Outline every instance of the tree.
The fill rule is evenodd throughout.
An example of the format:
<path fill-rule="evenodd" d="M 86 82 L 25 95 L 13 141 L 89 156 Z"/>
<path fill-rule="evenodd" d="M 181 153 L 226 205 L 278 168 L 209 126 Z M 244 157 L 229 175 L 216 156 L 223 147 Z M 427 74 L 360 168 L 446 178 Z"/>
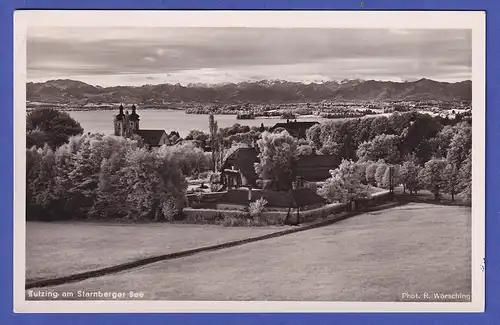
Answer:
<path fill-rule="evenodd" d="M 379 159 L 383 159 L 389 163 L 398 163 L 400 160 L 399 137 L 395 135 L 380 134 L 371 140 L 372 141 L 362 143 L 359 147 L 356 153 L 360 161 L 375 161 Z"/>
<path fill-rule="evenodd" d="M 27 182 L 26 186 L 27 190 L 27 200 L 28 213 L 39 213 L 39 215 L 35 216 L 26 215 L 28 219 L 53 219 L 53 215 L 52 210 L 57 207 L 54 203 L 54 194 L 56 185 L 55 180 L 55 155 L 52 149 L 46 144 L 42 148 L 35 149 L 34 147 L 30 150 L 28 152 L 29 161 L 27 161 Z"/>
<path fill-rule="evenodd" d="M 403 193 L 407 190 L 412 194 L 418 192 L 419 189 L 420 191 L 419 173 L 421 169 L 418 164 L 417 164 L 412 160 L 408 160 L 403 163 L 400 169 L 399 174 L 400 181 L 403 185 Z"/>
<path fill-rule="evenodd" d="M 156 152 L 152 152 L 142 148 L 138 149 L 132 150 L 127 154 L 125 166 L 120 172 L 121 178 L 125 183 L 125 187 L 127 190 L 126 200 L 127 210 L 127 219 L 138 220 L 158 220 L 162 219 L 158 210 L 160 204 L 161 186 L 161 180 L 157 172 L 160 164 L 159 160 L 160 156 Z"/>
<path fill-rule="evenodd" d="M 170 146 L 165 146 L 158 149 L 162 157 L 163 156 L 168 157 L 169 160 L 175 161 L 177 165 L 185 176 L 196 176 L 203 172 L 210 170 L 211 164 L 211 157 L 206 155 L 203 149 L 197 147 L 191 143 L 186 143 L 178 145 Z"/>
<path fill-rule="evenodd" d="M 111 160 L 104 159 L 101 164 L 101 171 L 99 176 L 99 180 L 96 199 L 91 211 L 89 213 L 89 217 L 99 219 L 108 219 L 112 217 L 116 217 L 120 215 L 125 214 L 122 210 L 123 206 L 116 204 L 116 202 L 123 202 L 124 197 L 120 198 L 116 195 L 117 189 L 117 183 L 116 179 L 113 179 L 113 169 Z"/>
<path fill-rule="evenodd" d="M 269 182 L 271 187 L 273 187 L 278 190 L 288 190 L 292 188 L 293 176 L 293 166 L 297 159 L 297 139 L 291 136 L 285 131 L 278 133 L 274 133 L 264 132 L 261 139 L 257 143 L 259 150 L 259 156 L 260 162 L 256 164 L 255 168 L 256 172 L 264 182 Z"/>
<path fill-rule="evenodd" d="M 46 143 L 53 149 L 67 142 L 71 136 L 78 135 L 83 133 L 83 129 L 78 122 L 71 117 L 68 113 L 59 111 L 51 108 L 41 108 L 28 112 L 26 120 L 27 142 L 27 147 L 35 146 L 42 147 Z"/>
<path fill-rule="evenodd" d="M 443 181 L 444 179 L 443 188 L 443 192 L 451 194 L 452 201 L 454 201 L 455 197 L 459 190 L 460 182 L 459 169 L 458 171 L 457 165 L 453 163 L 447 162 L 447 163 L 443 172 Z"/>
<path fill-rule="evenodd" d="M 131 220 L 170 220 L 178 215 L 184 204 L 187 183 L 177 163 L 178 157 L 172 154 L 164 147 L 159 149 L 149 150 L 139 146 L 136 141 L 119 137 L 95 134 L 70 138 L 68 143 L 61 146 L 54 152 L 48 145 L 38 149 L 34 148 L 27 150 L 27 219 L 39 214 L 46 219 L 93 218 L 127 218 Z M 191 157 L 201 152 L 204 158 L 203 150 L 191 146 L 194 155 L 181 155 L 181 161 L 189 163 Z"/>
<path fill-rule="evenodd" d="M 436 136 L 441 130 L 443 126 L 437 119 L 427 114 L 418 114 L 402 132 L 402 143 L 401 150 L 403 155 L 410 153 L 415 153 L 420 160 L 424 162 L 428 160 L 432 154 L 432 149 L 428 140 Z"/>
<path fill-rule="evenodd" d="M 464 161 L 468 158 L 469 152 L 472 148 L 472 128 L 466 123 L 461 123 L 456 127 L 456 131 L 451 140 L 447 154 L 447 160 L 451 163 L 455 164 L 458 170 L 460 169 Z"/>
<path fill-rule="evenodd" d="M 186 198 L 187 182 L 176 161 L 160 155 L 160 164 L 157 170 L 161 182 L 161 186 L 158 192 L 157 199 L 158 197 L 158 207 L 161 211 L 161 216 L 166 220 L 172 220 L 178 216 L 181 212 L 186 203 Z"/>
<path fill-rule="evenodd" d="M 339 155 L 340 152 L 342 147 L 336 142 L 331 138 L 327 138 L 324 142 L 322 146 L 318 152 L 321 155 Z"/>
<path fill-rule="evenodd" d="M 73 215 L 77 218 L 84 218 L 91 209 L 95 201 L 99 179 L 99 174 L 102 161 L 102 151 L 97 154 L 98 147 L 95 142 L 101 142 L 103 139 L 95 139 L 91 136 L 84 136 L 81 143 L 78 151 L 72 155 L 68 163 L 71 169 L 66 175 L 59 174 L 63 184 L 68 186 L 62 186 L 61 193 L 67 197 L 66 205 Z"/>
<path fill-rule="evenodd" d="M 210 113 L 209 119 L 210 141 L 210 145 L 212 153 L 212 161 L 213 171 L 215 172 L 217 169 L 217 157 L 219 157 L 220 145 L 218 135 L 217 136 L 218 130 L 218 126 L 217 121 L 215 121 L 214 115 Z"/>
<path fill-rule="evenodd" d="M 470 149 L 467 158 L 463 163 L 459 171 L 459 178 L 460 180 L 459 187 L 461 190 L 460 195 L 464 201 L 470 203 L 472 199 L 472 149 Z"/>
<path fill-rule="evenodd" d="M 389 118 L 385 116 L 379 116 L 372 119 L 371 128 L 371 138 L 374 138 L 379 135 L 392 133 L 391 124 L 390 126 Z"/>
<path fill-rule="evenodd" d="M 38 157 L 30 163 L 33 164 L 30 169 L 32 174 L 31 182 L 31 191 L 34 203 L 43 206 L 47 206 L 51 200 L 51 197 L 55 186 L 54 181 L 54 152 L 46 143 L 45 146 L 36 150 L 36 154 Z M 37 167 L 33 165 L 37 163 Z"/>
<path fill-rule="evenodd" d="M 358 177 L 361 183 L 366 184 L 368 184 L 366 177 L 366 171 L 369 166 L 372 162 L 356 162 Z"/>
<path fill-rule="evenodd" d="M 383 187 L 383 181 L 386 170 L 389 167 L 385 162 L 381 161 L 383 162 L 379 162 L 375 172 L 375 181 L 378 187 Z"/>
<path fill-rule="evenodd" d="M 314 149 L 311 145 L 305 144 L 301 145 L 300 144 L 297 148 L 297 155 L 300 156 L 307 156 L 314 155 Z"/>
<path fill-rule="evenodd" d="M 306 138 L 308 141 L 313 143 L 316 149 L 318 149 L 322 147 L 321 134 L 321 128 L 322 130 L 321 124 L 316 124 L 307 129 L 306 134 Z"/>
<path fill-rule="evenodd" d="M 188 134 L 185 138 L 187 140 L 193 140 L 197 143 L 199 147 L 203 148 L 206 147 L 208 141 L 210 136 L 206 133 L 202 131 L 196 130 L 190 130 Z"/>
<path fill-rule="evenodd" d="M 355 199 L 364 198 L 368 196 L 367 188 L 361 182 L 359 176 L 359 167 L 351 160 L 346 160 L 344 159 L 337 169 L 331 171 L 331 177 L 327 179 L 317 193 L 331 202 L 336 202 L 336 201 L 345 203 Z"/>
<path fill-rule="evenodd" d="M 375 177 L 376 171 L 380 163 L 383 163 L 383 161 L 378 161 L 380 162 L 368 162 L 365 170 L 365 174 L 367 183 L 371 185 L 376 186 L 376 181 Z"/>
<path fill-rule="evenodd" d="M 401 134 L 405 128 L 409 126 L 411 123 L 411 121 L 415 119 L 417 115 L 417 113 L 412 111 L 413 112 L 405 112 L 403 113 L 395 112 L 389 117 L 389 121 L 390 127 L 393 130 L 394 134 Z"/>
<path fill-rule="evenodd" d="M 438 158 L 442 158 L 446 157 L 448 152 L 451 141 L 456 131 L 455 127 L 448 125 L 446 125 L 436 136 L 435 138 L 431 139 L 434 152 L 434 156 Z"/>
<path fill-rule="evenodd" d="M 419 178 L 421 181 L 423 186 L 434 194 L 434 199 L 438 200 L 441 192 L 445 186 L 446 181 L 444 172 L 447 164 L 445 159 L 440 159 L 434 158 L 425 163 L 424 167 L 419 173 Z"/>
<path fill-rule="evenodd" d="M 394 187 L 398 186 L 401 182 L 400 177 L 400 166 L 398 165 L 393 165 L 387 167 L 383 176 L 382 177 L 381 183 L 381 187 L 386 189 L 390 189 L 391 182 Z"/>

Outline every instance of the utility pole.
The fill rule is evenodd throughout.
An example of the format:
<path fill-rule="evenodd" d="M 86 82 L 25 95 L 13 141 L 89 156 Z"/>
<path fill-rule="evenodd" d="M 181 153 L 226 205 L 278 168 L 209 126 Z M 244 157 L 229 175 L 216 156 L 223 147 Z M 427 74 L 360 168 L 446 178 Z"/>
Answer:
<path fill-rule="evenodd" d="M 389 168 L 389 186 L 390 196 L 392 200 L 394 197 L 394 165 L 390 165 Z"/>

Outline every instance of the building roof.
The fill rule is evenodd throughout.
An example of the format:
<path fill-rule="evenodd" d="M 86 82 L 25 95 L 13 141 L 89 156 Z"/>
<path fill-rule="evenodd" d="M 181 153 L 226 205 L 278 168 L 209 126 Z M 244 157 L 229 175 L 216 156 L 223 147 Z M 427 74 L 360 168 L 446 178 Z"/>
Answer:
<path fill-rule="evenodd" d="M 338 157 L 335 155 L 304 155 L 298 157 L 297 163 L 297 167 L 303 167 L 314 168 L 323 167 L 332 168 L 336 168 L 338 164 Z"/>
<path fill-rule="evenodd" d="M 331 155 L 310 155 L 308 156 L 300 156 L 294 168 L 294 175 L 303 179 L 307 181 L 321 181 L 326 179 L 330 177 L 330 170 L 337 168 L 339 164 L 339 160 L 337 156 Z"/>
<path fill-rule="evenodd" d="M 163 130 L 148 129 L 146 130 L 137 130 L 137 134 L 142 137 L 145 142 L 151 146 L 158 146 L 160 145 L 160 141 L 163 135 L 166 135 L 166 132 Z"/>
<path fill-rule="evenodd" d="M 250 183 L 254 183 L 257 179 L 254 164 L 259 161 L 257 153 L 254 148 L 247 148 L 243 147 L 237 149 L 231 154 L 227 157 L 221 169 L 222 172 L 226 169 L 230 169 L 231 166 L 235 166 L 243 175 Z"/>
<path fill-rule="evenodd" d="M 327 201 L 312 190 L 308 188 L 300 188 L 290 191 L 292 192 L 285 192 L 256 189 L 252 189 L 252 198 L 251 203 L 263 197 L 267 202 L 267 207 L 284 208 L 293 208 L 309 206 L 319 204 L 323 204 Z M 249 193 L 249 189 L 233 189 L 235 190 L 230 190 L 220 198 L 219 203 L 242 205 L 248 205 Z"/>
<path fill-rule="evenodd" d="M 316 192 L 309 188 L 299 188 L 292 191 L 292 195 L 294 199 L 295 203 L 297 207 L 301 207 L 319 204 L 324 204 L 327 202 L 326 201 L 323 197 L 319 196 Z"/>
<path fill-rule="evenodd" d="M 298 121 L 300 122 L 294 121 L 291 121 L 287 122 L 281 122 L 274 125 L 271 129 L 272 130 L 282 127 L 286 129 L 307 129 L 311 127 L 316 124 L 320 124 L 318 122 L 308 121 Z"/>

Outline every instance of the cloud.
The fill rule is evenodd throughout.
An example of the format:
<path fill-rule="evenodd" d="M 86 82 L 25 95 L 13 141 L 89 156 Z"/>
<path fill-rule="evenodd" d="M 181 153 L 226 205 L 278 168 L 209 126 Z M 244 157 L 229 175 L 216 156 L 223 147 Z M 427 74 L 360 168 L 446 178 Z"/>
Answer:
<path fill-rule="evenodd" d="M 154 76 L 158 83 L 176 78 L 181 84 L 193 80 L 200 82 L 224 82 L 260 79 L 306 79 L 316 76 L 332 80 L 356 75 L 366 79 L 378 76 L 390 79 L 397 79 L 418 76 L 450 81 L 458 76 L 471 77 L 471 33 L 467 30 L 390 30 L 249 28 L 82 28 L 46 29 L 28 30 L 28 79 L 33 80 L 49 79 L 55 76 L 83 77 L 87 80 L 107 80 L 119 83 L 152 81 L 146 76 Z"/>

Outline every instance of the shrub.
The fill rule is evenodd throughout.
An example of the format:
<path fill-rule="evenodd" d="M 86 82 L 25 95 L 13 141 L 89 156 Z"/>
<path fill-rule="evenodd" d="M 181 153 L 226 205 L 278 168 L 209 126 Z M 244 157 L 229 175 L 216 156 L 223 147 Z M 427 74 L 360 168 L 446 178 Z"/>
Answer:
<path fill-rule="evenodd" d="M 260 217 L 264 211 L 265 207 L 266 206 L 268 202 L 263 198 L 259 198 L 259 199 L 249 204 L 249 210 L 250 216 L 255 217 L 253 218 Z"/>
<path fill-rule="evenodd" d="M 226 227 L 234 227 L 249 226 L 249 222 L 248 222 L 247 218 L 244 218 L 232 216 L 228 216 L 224 215 L 221 219 L 216 219 L 216 223 L 220 225 L 222 225 Z"/>

